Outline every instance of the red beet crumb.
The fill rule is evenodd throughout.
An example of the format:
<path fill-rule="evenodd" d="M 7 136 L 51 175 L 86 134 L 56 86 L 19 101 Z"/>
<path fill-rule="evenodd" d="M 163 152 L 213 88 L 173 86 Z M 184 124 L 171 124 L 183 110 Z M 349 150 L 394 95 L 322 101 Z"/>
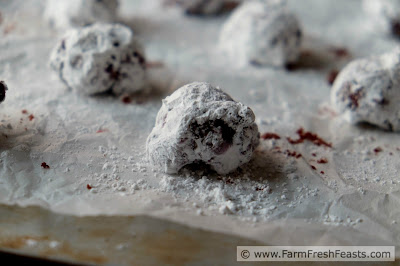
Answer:
<path fill-rule="evenodd" d="M 321 164 L 325 164 L 329 162 L 328 161 L 326 158 L 322 158 L 318 160 L 317 163 Z"/>
<path fill-rule="evenodd" d="M 324 171 L 320 171 L 321 174 L 325 174 L 325 172 Z"/>
<path fill-rule="evenodd" d="M 109 130 L 105 129 L 100 129 L 95 132 L 97 133 L 101 133 L 106 132 Z"/>
<path fill-rule="evenodd" d="M 327 82 L 331 85 L 333 85 L 334 82 L 339 73 L 339 71 L 335 69 L 336 70 L 333 70 L 328 74 L 326 80 L 327 78 Z"/>
<path fill-rule="evenodd" d="M 29 120 L 30 121 L 31 121 L 35 118 L 33 114 L 31 114 L 28 116 Z"/>
<path fill-rule="evenodd" d="M 342 57 L 347 57 L 351 54 L 349 52 L 346 48 L 340 47 L 336 47 L 338 48 L 332 48 L 331 51 L 335 56 L 339 58 Z"/>
<path fill-rule="evenodd" d="M 46 169 L 50 169 L 50 168 L 49 164 L 48 166 L 46 162 L 42 162 L 41 165 L 42 168 Z"/>
<path fill-rule="evenodd" d="M 155 61 L 151 62 L 146 62 L 145 64 L 146 68 L 160 68 L 164 67 L 164 63 L 160 61 Z"/>
<path fill-rule="evenodd" d="M 316 167 L 312 165 L 311 164 L 311 168 L 314 170 L 316 170 Z"/>
<path fill-rule="evenodd" d="M 298 153 L 295 151 L 286 150 L 285 154 L 286 152 L 286 154 L 291 157 L 295 157 L 297 159 L 303 156 L 301 155 L 303 154 Z"/>
<path fill-rule="evenodd" d="M 316 153 L 312 153 L 312 156 L 315 157 L 318 155 Z"/>
<path fill-rule="evenodd" d="M 128 96 L 123 96 L 121 100 L 122 100 L 123 103 L 128 104 L 132 102 L 131 98 Z"/>
<path fill-rule="evenodd" d="M 26 109 L 24 109 L 20 112 L 22 112 L 22 114 L 27 114 L 28 113 Z"/>
<path fill-rule="evenodd" d="M 265 134 L 261 135 L 261 138 L 266 140 L 267 139 L 280 139 L 280 136 L 274 133 L 272 133 L 266 132 L 268 133 L 263 133 Z"/>
<path fill-rule="evenodd" d="M 355 92 L 350 94 L 349 96 L 350 102 L 351 100 L 351 105 L 350 107 L 354 109 L 354 108 L 358 108 L 359 106 L 359 100 L 363 97 L 363 93 L 362 90 L 358 90 Z"/>
<path fill-rule="evenodd" d="M 234 182 L 230 179 L 228 179 L 224 181 L 226 182 L 224 183 L 229 184 L 234 184 Z"/>
<path fill-rule="evenodd" d="M 376 147 L 374 150 L 374 151 L 377 155 L 378 153 L 383 151 L 384 150 L 380 147 Z"/>
<path fill-rule="evenodd" d="M 88 184 L 86 185 L 88 186 L 86 186 L 88 190 L 91 190 L 92 188 L 92 186 Z"/>
<path fill-rule="evenodd" d="M 256 191 L 260 191 L 264 190 L 264 188 L 256 187 L 255 189 Z"/>
<path fill-rule="evenodd" d="M 295 140 L 294 140 L 289 137 L 286 139 L 292 144 L 297 144 L 302 143 L 306 140 L 308 140 L 312 142 L 316 145 L 319 146 L 321 145 L 332 148 L 332 144 L 325 141 L 316 134 L 315 134 L 311 132 L 305 132 L 303 128 L 299 128 L 296 133 L 299 135 L 299 139 Z"/>

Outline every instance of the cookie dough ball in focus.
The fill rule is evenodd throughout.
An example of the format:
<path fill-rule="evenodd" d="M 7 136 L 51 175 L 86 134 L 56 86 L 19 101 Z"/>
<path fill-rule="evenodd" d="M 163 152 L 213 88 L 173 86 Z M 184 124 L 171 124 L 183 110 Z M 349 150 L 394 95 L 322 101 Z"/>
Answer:
<path fill-rule="evenodd" d="M 340 72 L 333 85 L 331 93 L 331 101 L 337 112 L 347 121 L 354 124 L 361 122 L 366 122 L 390 131 L 400 131 L 400 51 L 395 52 L 382 55 L 382 56 L 356 60 L 349 64 Z"/>
<path fill-rule="evenodd" d="M 145 61 L 143 49 L 132 30 L 127 27 L 117 24 L 94 24 L 94 25 L 82 28 L 70 30 L 61 40 L 57 46 L 53 51 L 50 58 L 50 65 L 59 74 L 60 78 L 67 86 L 80 93 L 88 95 L 110 91 L 117 95 L 124 93 L 131 93 L 139 91 L 143 89 L 145 84 Z"/>
<path fill-rule="evenodd" d="M 364 10 L 371 19 L 376 27 L 386 32 L 390 32 L 396 35 L 400 35 L 400 1 L 396 0 L 363 0 L 363 6 Z"/>
<path fill-rule="evenodd" d="M 268 65 L 281 67 L 289 63 L 295 62 L 298 58 L 302 39 L 302 32 L 296 16 L 288 11 L 284 1 L 272 0 L 267 1 L 250 1 L 243 4 L 236 10 L 223 26 L 220 36 L 219 45 L 222 51 L 226 52 L 234 61 L 240 65 L 251 63 L 259 65 Z"/>
<path fill-rule="evenodd" d="M 0 81 L 0 103 L 4 101 L 6 96 L 6 92 L 8 89 L 8 88 L 5 82 L 4 81 Z"/>
<path fill-rule="evenodd" d="M 167 173 L 176 173 L 183 167 L 190 164 L 203 163 L 208 165 L 219 174 L 225 174 L 235 170 L 236 168 L 250 160 L 253 152 L 259 144 L 259 134 L 253 111 L 248 107 L 232 99 L 229 95 L 207 83 L 195 82 L 182 87 L 165 99 L 157 117 L 155 126 L 147 139 L 147 151 L 148 157 L 152 164 Z"/>
<path fill-rule="evenodd" d="M 221 13 L 227 9 L 232 9 L 239 4 L 237 1 L 217 0 L 168 0 L 169 3 L 174 3 L 179 5 L 184 10 L 186 14 L 191 15 L 216 15 Z"/>
<path fill-rule="evenodd" d="M 118 0 L 47 0 L 43 18 L 49 22 L 49 24 L 56 28 L 63 29 L 71 27 L 91 25 L 96 22 L 114 22 L 117 15 L 118 4 Z"/>

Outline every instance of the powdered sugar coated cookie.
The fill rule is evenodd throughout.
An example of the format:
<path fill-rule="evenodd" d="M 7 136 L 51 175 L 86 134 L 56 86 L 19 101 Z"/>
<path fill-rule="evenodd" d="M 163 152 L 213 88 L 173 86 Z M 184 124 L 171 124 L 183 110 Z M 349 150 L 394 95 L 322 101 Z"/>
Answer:
<path fill-rule="evenodd" d="M 63 29 L 79 26 L 84 26 L 92 24 L 96 22 L 114 22 L 117 15 L 118 4 L 118 0 L 48 0 L 45 7 L 44 16 L 45 20 L 49 22 L 50 25 L 56 28 Z"/>
<path fill-rule="evenodd" d="M 80 93 L 88 95 L 110 91 L 118 95 L 124 93 L 130 93 L 142 90 L 145 84 L 145 61 L 143 48 L 132 31 L 128 28 L 122 25 L 116 24 L 105 24 L 99 23 L 87 27 L 71 30 L 62 38 L 57 46 L 53 51 L 51 55 L 50 62 L 51 67 L 58 73 L 62 81 L 69 87 Z"/>
<path fill-rule="evenodd" d="M 207 83 L 195 82 L 180 88 L 170 96 L 163 100 L 163 104 L 157 116 L 156 123 L 147 140 L 147 151 L 148 157 L 152 164 L 167 173 L 176 173 L 184 166 L 195 163 L 203 163 L 209 165 L 212 169 L 221 174 L 229 173 L 250 160 L 253 152 L 259 143 L 259 134 L 254 114 L 250 108 L 233 100 L 229 95 Z"/>
<path fill-rule="evenodd" d="M 365 59 L 359 59 L 350 63 L 340 72 L 333 85 L 331 93 L 331 101 L 337 112 L 342 115 L 344 119 L 352 123 L 367 122 L 387 130 L 400 131 L 400 105 L 398 104 L 400 100 L 400 52 L 396 51 L 390 53 Z"/>
<path fill-rule="evenodd" d="M 302 32 L 298 20 L 294 14 L 290 13 L 287 9 L 284 1 L 272 0 L 268 1 L 250 1 L 243 4 L 236 10 L 224 25 L 221 31 L 220 36 L 219 45 L 222 51 L 226 52 L 237 64 L 242 65 L 250 63 L 261 65 L 268 65 L 281 67 L 288 63 L 296 61 L 298 57 L 302 38 Z"/>

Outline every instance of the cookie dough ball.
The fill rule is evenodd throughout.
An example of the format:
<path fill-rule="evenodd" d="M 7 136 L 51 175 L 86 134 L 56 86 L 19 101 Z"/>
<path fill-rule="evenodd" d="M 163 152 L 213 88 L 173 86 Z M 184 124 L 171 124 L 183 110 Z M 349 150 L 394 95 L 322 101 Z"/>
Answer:
<path fill-rule="evenodd" d="M 182 87 L 165 99 L 157 117 L 155 126 L 147 139 L 147 154 L 151 163 L 167 173 L 176 173 L 183 167 L 190 164 L 203 163 L 208 165 L 219 174 L 229 173 L 250 160 L 253 152 L 259 144 L 259 134 L 253 111 L 248 107 L 233 100 L 229 95 L 207 83 L 195 82 Z"/>
<path fill-rule="evenodd" d="M 6 92 L 8 89 L 8 88 L 5 82 L 4 81 L 0 81 L 0 103 L 4 101 L 6 96 Z"/>
<path fill-rule="evenodd" d="M 397 35 L 400 35 L 400 1 L 396 0 L 363 0 L 363 7 L 365 11 L 373 21 L 375 26 L 387 32 L 390 32 Z"/>
<path fill-rule="evenodd" d="M 54 28 L 65 29 L 71 27 L 84 26 L 92 24 L 96 22 L 112 22 L 116 20 L 118 5 L 118 0 L 48 0 L 44 12 L 44 17 Z"/>
<path fill-rule="evenodd" d="M 61 40 L 51 54 L 50 65 L 59 75 L 61 80 L 69 87 L 78 92 L 87 95 L 106 92 L 110 91 L 117 95 L 124 93 L 131 93 L 139 91 L 143 89 L 145 84 L 145 61 L 143 49 L 133 32 L 127 27 L 117 24 L 94 24 L 94 25 L 82 28 L 70 30 Z"/>
<path fill-rule="evenodd" d="M 191 15 L 216 15 L 221 13 L 226 10 L 234 8 L 239 3 L 235 1 L 219 0 L 169 0 L 168 2 L 177 4 L 182 7 L 186 14 Z"/>
<path fill-rule="evenodd" d="M 400 131 L 400 51 L 395 52 L 382 55 L 382 56 L 356 60 L 347 65 L 339 74 L 333 85 L 331 93 L 331 101 L 337 112 L 342 115 L 344 119 L 354 124 L 361 122 L 366 122 L 377 126 L 387 130 Z"/>
<path fill-rule="evenodd" d="M 254 1 L 246 2 L 236 10 L 223 26 L 220 36 L 219 45 L 222 51 L 225 51 L 237 64 L 244 65 L 250 63 L 261 65 L 268 65 L 281 67 L 289 63 L 295 62 L 298 58 L 302 39 L 302 31 L 296 16 L 288 11 L 284 1 L 271 0 L 269 1 Z"/>

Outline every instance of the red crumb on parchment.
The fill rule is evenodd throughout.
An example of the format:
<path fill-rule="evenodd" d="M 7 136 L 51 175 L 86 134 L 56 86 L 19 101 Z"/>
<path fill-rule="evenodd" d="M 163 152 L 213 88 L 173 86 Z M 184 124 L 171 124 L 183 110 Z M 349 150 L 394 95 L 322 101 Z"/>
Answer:
<path fill-rule="evenodd" d="M 42 168 L 46 169 L 50 169 L 50 167 L 46 162 L 42 162 L 41 165 Z"/>
<path fill-rule="evenodd" d="M 31 121 L 35 118 L 33 114 L 30 114 L 28 117 L 29 121 Z"/>
<path fill-rule="evenodd" d="M 345 57 L 349 57 L 350 55 L 350 53 L 346 48 L 342 47 L 333 47 L 335 48 L 331 48 L 330 51 L 331 52 L 337 57 L 340 58 Z"/>
<path fill-rule="evenodd" d="M 303 156 L 301 155 L 303 154 L 298 153 L 295 151 L 286 150 L 285 153 L 286 154 L 291 157 L 295 157 L 297 159 Z"/>
<path fill-rule="evenodd" d="M 86 186 L 88 190 L 91 190 L 92 188 L 92 186 L 88 184 L 86 185 L 88 186 Z"/>
<path fill-rule="evenodd" d="M 317 163 L 321 164 L 325 164 L 329 162 L 328 161 L 326 158 L 322 158 L 318 160 Z"/>
<path fill-rule="evenodd" d="M 316 145 L 319 146 L 323 145 L 324 146 L 332 148 L 332 144 L 327 142 L 321 138 L 316 134 L 311 132 L 306 131 L 305 132 L 303 128 L 299 128 L 296 132 L 299 136 L 300 137 L 296 140 L 294 140 L 289 137 L 286 139 L 292 144 L 298 144 L 302 143 L 306 140 L 310 141 Z"/>
<path fill-rule="evenodd" d="M 380 147 L 376 147 L 373 151 L 377 154 L 383 151 L 384 150 Z"/>
<path fill-rule="evenodd" d="M 316 170 L 316 167 L 312 165 L 309 166 L 314 170 Z"/>
<path fill-rule="evenodd" d="M 146 62 L 145 64 L 146 68 L 160 68 L 164 67 L 164 63 L 160 61 L 154 61 L 150 62 Z"/>
<path fill-rule="evenodd" d="M 3 30 L 3 34 L 6 35 L 13 31 L 14 29 L 15 31 L 16 25 L 15 23 L 10 23 L 5 25 Z"/>
<path fill-rule="evenodd" d="M 266 132 L 266 134 L 265 132 L 262 136 L 261 134 L 261 138 L 266 140 L 267 139 L 280 139 L 280 136 L 275 133 Z"/>
<path fill-rule="evenodd" d="M 95 132 L 97 133 L 101 133 L 108 132 L 108 129 L 100 129 Z"/>
<path fill-rule="evenodd" d="M 333 84 L 337 77 L 339 73 L 339 71 L 335 69 L 333 70 L 331 70 L 327 76 L 326 78 L 327 82 L 331 85 L 333 85 Z"/>
<path fill-rule="evenodd" d="M 121 99 L 122 102 L 126 104 L 128 104 L 132 102 L 132 101 L 131 97 L 126 95 L 127 96 L 123 96 Z"/>
<path fill-rule="evenodd" d="M 321 174 L 325 174 L 325 172 L 324 171 L 320 171 Z"/>
<path fill-rule="evenodd" d="M 21 114 L 27 114 L 29 112 L 25 109 L 24 108 L 21 112 L 23 113 Z"/>

